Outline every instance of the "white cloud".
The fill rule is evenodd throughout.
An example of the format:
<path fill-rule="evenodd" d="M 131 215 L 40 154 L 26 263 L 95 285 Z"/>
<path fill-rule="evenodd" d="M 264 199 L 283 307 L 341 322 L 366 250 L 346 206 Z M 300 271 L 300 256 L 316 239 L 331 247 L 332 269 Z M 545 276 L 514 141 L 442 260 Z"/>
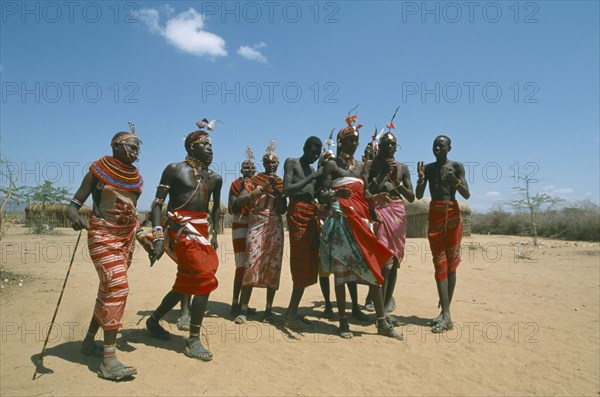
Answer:
<path fill-rule="evenodd" d="M 268 63 L 267 58 L 258 50 L 267 46 L 264 42 L 261 42 L 252 46 L 242 46 L 236 51 L 239 55 L 247 59 L 256 61 L 262 63 Z"/>
<path fill-rule="evenodd" d="M 225 40 L 217 35 L 203 30 L 204 26 L 203 16 L 191 7 L 190 9 L 179 14 L 167 20 L 165 26 L 161 26 L 159 22 L 160 16 L 158 9 L 142 9 L 137 12 L 138 17 L 148 28 L 151 33 L 155 34 L 159 34 L 165 38 L 167 42 L 180 50 L 200 57 L 205 56 L 213 57 L 226 56 L 227 52 L 225 48 Z M 169 7 L 164 10 L 168 15 L 173 9 Z"/>
<path fill-rule="evenodd" d="M 501 194 L 498 192 L 494 191 L 490 191 L 486 193 L 485 196 L 491 198 L 496 198 L 500 197 Z"/>
<path fill-rule="evenodd" d="M 163 30 L 159 24 L 159 14 L 158 10 L 154 9 L 141 9 L 137 11 L 137 16 L 148 28 L 151 33 L 158 34 L 163 34 Z"/>
<path fill-rule="evenodd" d="M 564 199 L 572 198 L 572 196 L 575 192 L 574 189 L 570 188 L 560 188 L 554 185 L 548 185 L 543 188 L 543 192 L 553 196 L 557 196 Z"/>

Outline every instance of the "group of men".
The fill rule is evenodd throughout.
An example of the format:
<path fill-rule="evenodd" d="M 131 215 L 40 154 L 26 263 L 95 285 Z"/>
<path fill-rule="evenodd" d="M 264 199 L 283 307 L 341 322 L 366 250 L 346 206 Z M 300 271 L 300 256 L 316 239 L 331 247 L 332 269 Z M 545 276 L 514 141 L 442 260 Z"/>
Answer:
<path fill-rule="evenodd" d="M 403 200 L 411 201 L 422 198 L 428 182 L 431 196 L 428 234 L 435 267 L 435 276 L 442 310 L 439 316 L 432 320 L 432 332 L 443 332 L 452 328 L 450 305 L 456 283 L 456 270 L 460 261 L 461 217 L 455 196 L 457 191 L 466 199 L 470 195 L 462 164 L 448 159 L 451 143 L 447 136 L 436 137 L 432 148 L 437 161 L 429 164 L 417 163 L 418 179 L 414 194 L 408 167 L 393 158 L 398 147 L 392 124 L 373 146 L 373 153 L 362 161 L 353 158 L 359 143 L 359 127 L 356 116 L 349 116 L 337 136 L 337 153 L 323 150 L 323 142 L 313 135 L 305 141 L 302 157 L 285 159 L 283 179 L 276 174 L 280 162 L 272 140 L 262 158 L 264 171 L 257 174 L 253 156 L 249 148 L 241 169 L 242 176 L 230 185 L 228 209 L 233 216 L 232 233 L 236 267 L 231 310 L 237 324 L 244 324 L 253 312 L 249 305 L 253 287 L 267 287 L 267 299 L 262 321 L 273 321 L 272 305 L 280 282 L 284 242 L 282 215 L 286 214 L 290 243 L 290 266 L 293 288 L 285 319 L 286 327 L 304 329 L 312 324 L 297 313 L 305 289 L 319 281 L 326 301 L 325 314 L 333 313 L 329 297 L 329 275 L 334 274 L 340 337 L 352 338 L 346 311 L 346 284 L 353 299 L 353 315 L 367 317 L 357 309 L 356 284 L 367 284 L 376 315 L 377 334 L 402 340 L 402 334 L 396 330 L 399 320 L 388 314 L 398 270 L 404 254 L 406 218 Z M 197 123 L 199 129 L 189 134 L 185 141 L 187 156 L 183 162 L 169 164 L 163 171 L 150 214 L 153 230 L 151 234 L 145 233 L 137 221 L 135 208 L 144 182 L 134 164 L 139 154 L 140 142 L 134 131 L 116 133 L 111 142 L 113 155 L 104 157 L 93 163 L 73 199 L 67 213 L 75 230 L 87 229 L 90 253 L 99 276 L 100 285 L 90 326 L 81 348 L 82 353 L 102 358 L 99 375 L 105 379 L 118 380 L 136 375 L 137 370 L 121 363 L 116 357 L 116 334 L 121 325 L 128 290 L 127 275 L 136 238 L 148 253 L 152 265 L 166 252 L 177 264 L 177 276 L 172 288 L 145 323 L 151 336 L 167 340 L 171 334 L 161 326 L 160 319 L 181 301 L 185 314 L 181 317 L 189 334 L 184 351 L 187 356 L 205 361 L 212 360 L 212 353 L 201 344 L 200 331 L 210 293 L 217 288 L 217 227 L 208 241 L 209 200 L 213 201 L 210 219 L 219 220 L 222 178 L 208 168 L 212 160 L 212 144 L 208 132 L 213 127 L 205 120 Z M 79 215 L 78 210 L 91 194 L 93 199 L 93 211 L 89 221 Z M 104 346 L 95 345 L 94 338 L 100 326 L 104 332 Z M 162 213 L 168 195 L 167 216 L 163 226 Z M 310 166 L 319 160 L 317 170 Z"/>

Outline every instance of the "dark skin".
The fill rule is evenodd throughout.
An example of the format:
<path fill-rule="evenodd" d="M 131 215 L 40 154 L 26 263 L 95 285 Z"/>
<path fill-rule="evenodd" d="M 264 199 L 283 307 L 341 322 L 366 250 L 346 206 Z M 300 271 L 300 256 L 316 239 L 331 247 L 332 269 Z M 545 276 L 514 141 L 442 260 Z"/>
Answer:
<path fill-rule="evenodd" d="M 98 179 L 90 172 L 88 171 L 74 197 L 83 203 L 87 200 L 90 195 L 93 195 L 93 214 L 100 218 L 104 217 L 97 205 L 100 203 L 101 196 L 96 189 Z M 140 147 L 138 138 L 130 138 L 120 143 L 112 144 L 112 156 L 121 162 L 130 165 L 134 163 L 138 158 Z M 89 230 L 89 222 L 79 214 L 79 207 L 71 203 L 67 210 L 67 217 L 71 222 L 72 228 L 77 231 L 82 229 Z M 90 352 L 94 349 L 94 338 L 100 327 L 94 316 L 92 316 L 87 334 L 82 345 L 82 350 Z M 117 330 L 106 330 L 104 333 L 104 345 L 114 345 L 116 342 Z M 103 364 L 108 369 L 121 364 L 117 359 L 115 355 L 107 358 L 103 358 Z M 148 252 L 152 249 L 152 245 L 148 239 L 142 239 L 141 243 L 144 249 Z M 125 133 L 119 133 L 115 137 L 120 135 Z M 141 193 L 139 191 L 138 198 Z"/>
<path fill-rule="evenodd" d="M 355 135 L 350 135 L 343 138 L 338 146 L 338 154 L 335 159 L 327 162 L 324 167 L 323 174 L 323 190 L 321 198 L 325 203 L 330 201 L 329 194 L 331 190 L 333 180 L 342 177 L 347 177 L 364 178 L 363 171 L 365 163 L 354 160 L 354 169 L 352 169 L 352 164 L 353 156 L 358 146 L 359 137 L 357 132 Z M 384 319 L 385 315 L 382 291 L 380 285 L 369 285 L 369 293 L 372 297 L 378 319 Z M 346 301 L 344 284 L 335 284 L 335 291 L 339 316 L 340 320 L 346 319 L 345 305 Z M 378 194 L 374 196 L 365 190 L 365 197 L 367 201 L 372 203 L 376 200 L 382 203 L 390 202 L 387 194 Z M 334 190 L 334 195 L 339 198 L 347 198 L 351 196 L 351 191 L 344 188 Z"/>
<path fill-rule="evenodd" d="M 190 315 L 191 299 L 191 295 L 186 295 L 182 296 L 181 303 L 181 314 L 178 320 L 177 326 L 179 330 L 185 331 L 189 330 Z M 206 154 L 204 162 L 210 176 L 211 176 L 215 173 L 208 168 L 211 164 L 213 159 L 213 153 L 211 152 Z"/>
<path fill-rule="evenodd" d="M 212 159 L 212 144 L 208 142 L 196 142 L 188 151 L 188 155 L 199 160 L 199 169 L 195 172 L 194 168 L 185 162 L 169 164 L 163 171 L 160 184 L 170 187 L 158 186 L 156 194 L 156 198 L 164 200 L 169 195 L 168 211 L 174 208 L 192 211 L 208 212 L 208 206 L 211 196 L 213 201 L 211 216 L 213 223 L 220 218 L 220 193 L 222 185 L 222 179 L 220 175 L 209 171 L 207 165 Z M 198 337 L 210 294 L 194 296 L 191 303 L 190 340 Z M 164 298 L 157 310 L 153 313 L 152 318 L 157 321 L 177 304 L 186 295 L 171 290 Z M 156 239 L 153 243 L 153 248 L 149 255 L 152 264 L 164 255 L 164 241 Z M 161 226 L 162 205 L 154 203 L 152 208 L 150 216 L 153 227 Z M 194 357 L 207 361 L 212 358 L 212 354 L 199 343 L 200 347 Z M 213 233 L 210 244 L 216 249 L 218 248 L 217 229 L 213 224 Z M 197 190 L 199 179 L 201 184 Z"/>
<path fill-rule="evenodd" d="M 243 181 L 244 182 L 248 179 L 253 177 L 256 173 L 256 168 L 253 163 L 248 164 L 244 164 L 241 170 Z M 237 215 L 241 214 L 241 208 L 239 205 L 234 207 L 235 202 L 239 195 L 235 196 L 232 191 L 228 197 L 228 208 L 231 213 Z M 242 190 L 246 189 L 245 188 L 245 184 L 246 183 L 242 183 Z"/>
<path fill-rule="evenodd" d="M 397 150 L 397 141 L 395 135 L 386 133 L 381 139 L 379 147 L 379 155 L 372 163 L 369 175 L 369 190 L 371 194 L 385 193 L 389 196 L 391 200 L 395 200 L 404 198 L 410 203 L 414 202 L 415 197 L 409 171 L 406 165 L 395 160 L 394 156 Z M 397 277 L 398 260 L 394 255 L 393 260 L 393 266 L 389 269 L 385 269 L 383 274 L 384 278 L 383 288 L 384 302 L 384 307 L 388 308 L 392 298 Z"/>
<path fill-rule="evenodd" d="M 276 172 L 280 161 L 274 156 L 263 156 L 263 165 L 265 170 L 264 174 L 270 176 L 263 186 L 257 186 L 255 191 L 271 191 L 277 199 L 275 204 L 278 214 L 283 215 L 287 209 L 287 200 L 281 191 L 277 190 L 276 177 Z M 247 285 L 242 287 L 241 296 L 241 313 L 236 319 L 236 323 L 241 323 L 245 322 L 248 314 L 248 306 L 253 289 L 253 285 Z M 272 306 L 276 290 L 267 287 L 266 309 L 263 317 L 263 321 L 269 321 L 272 317 Z M 251 192 L 243 191 L 234 203 L 234 208 L 240 208 L 252 201 L 253 199 Z"/>
<path fill-rule="evenodd" d="M 240 195 L 246 188 L 246 181 L 253 177 L 256 173 L 256 167 L 252 161 L 245 161 L 242 165 L 241 172 L 243 180 L 242 179 Z M 232 310 L 232 314 L 237 315 L 240 309 L 239 301 L 242 285 L 234 283 L 233 291 Z M 229 212 L 235 215 L 241 215 L 241 207 L 235 204 L 236 199 L 239 197 L 239 193 L 237 196 L 232 192 L 230 191 L 228 199 L 228 208 Z"/>
<path fill-rule="evenodd" d="M 304 146 L 303 151 L 303 155 L 299 158 L 287 158 L 284 164 L 284 191 L 286 196 L 307 203 L 312 203 L 315 198 L 315 193 L 318 189 L 317 184 L 317 179 L 322 175 L 322 167 L 315 171 L 310 165 L 318 160 L 322 150 L 322 144 L 311 143 L 307 141 Z M 293 289 L 286 316 L 287 321 L 293 321 L 298 319 L 298 307 L 305 289 L 297 287 Z"/>
<path fill-rule="evenodd" d="M 433 143 L 433 153 L 436 158 L 435 162 L 426 165 L 421 161 L 417 162 L 418 179 L 416 189 L 416 199 L 422 199 L 426 186 L 429 182 L 429 190 L 432 200 L 443 200 L 456 201 L 456 191 L 467 200 L 470 196 L 470 191 L 465 177 L 465 173 L 463 164 L 459 162 L 449 160 L 447 156 L 451 149 L 451 144 L 449 138 L 445 136 L 437 136 Z M 452 323 L 450 311 L 450 307 L 456 284 L 456 273 L 448 271 L 448 279 L 436 283 L 441 307 L 441 314 L 432 321 L 440 327 L 446 328 Z"/>

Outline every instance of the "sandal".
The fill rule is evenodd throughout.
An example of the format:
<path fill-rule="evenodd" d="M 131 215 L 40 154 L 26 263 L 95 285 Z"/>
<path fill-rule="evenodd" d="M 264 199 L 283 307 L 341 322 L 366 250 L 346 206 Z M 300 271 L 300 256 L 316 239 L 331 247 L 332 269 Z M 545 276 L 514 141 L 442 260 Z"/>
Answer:
<path fill-rule="evenodd" d="M 190 329 L 190 317 L 188 316 L 183 316 L 179 318 L 177 324 L 177 329 L 181 331 L 189 331 Z"/>
<path fill-rule="evenodd" d="M 453 323 L 451 322 L 447 323 L 443 323 L 439 322 L 441 323 L 435 323 L 432 327 L 431 329 L 432 333 L 442 333 L 453 329 Z"/>
<path fill-rule="evenodd" d="M 241 314 L 237 316 L 234 321 L 237 324 L 245 324 L 248 320 L 246 315 L 242 314 Z"/>
<path fill-rule="evenodd" d="M 137 374 L 137 370 L 133 367 L 127 366 L 121 363 L 119 363 L 114 366 L 108 368 L 103 364 L 100 365 L 100 371 L 98 372 L 98 376 L 106 380 L 119 381 L 119 380 L 131 377 Z"/>
<path fill-rule="evenodd" d="M 353 334 L 349 328 L 349 324 L 346 317 L 342 319 L 340 319 L 339 333 L 340 337 L 341 337 L 345 339 L 349 339 L 353 338 Z"/>
<path fill-rule="evenodd" d="M 383 319 L 378 319 L 376 323 L 377 331 L 379 335 L 390 337 L 399 340 L 404 340 L 403 334 L 396 331 L 388 322 L 385 318 Z"/>
<path fill-rule="evenodd" d="M 201 342 L 199 338 L 189 338 L 186 343 L 187 343 L 184 353 L 187 357 L 198 359 L 207 362 L 212 360 L 213 354 L 204 347 Z"/>

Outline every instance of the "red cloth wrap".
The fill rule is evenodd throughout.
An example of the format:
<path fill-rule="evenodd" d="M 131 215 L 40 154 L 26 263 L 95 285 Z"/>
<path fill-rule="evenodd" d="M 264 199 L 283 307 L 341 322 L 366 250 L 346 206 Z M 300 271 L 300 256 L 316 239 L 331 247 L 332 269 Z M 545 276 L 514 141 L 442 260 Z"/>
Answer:
<path fill-rule="evenodd" d="M 448 276 L 448 272 L 455 273 L 460 262 L 460 247 L 462 236 L 463 225 L 460 211 L 458 203 L 454 201 L 433 200 L 430 202 L 428 232 L 428 237 L 432 254 L 435 271 L 435 278 L 438 282 L 446 280 Z"/>
<path fill-rule="evenodd" d="M 346 217 L 356 241 L 364 257 L 368 267 L 369 267 L 378 283 L 382 284 L 384 279 L 382 275 L 382 270 L 387 262 L 393 255 L 391 251 L 379 241 L 365 220 L 372 223 L 368 205 L 364 197 L 364 188 L 362 183 L 357 182 L 337 186 L 335 190 L 344 188 L 349 189 L 352 193 L 349 198 L 339 198 L 338 201 Z"/>
<path fill-rule="evenodd" d="M 135 233 L 139 225 L 137 221 L 131 224 L 123 225 L 115 224 L 94 216 L 90 216 L 90 228 L 88 232 L 88 246 L 90 254 L 100 280 L 94 312 L 94 317 L 103 330 L 118 330 L 122 325 L 122 319 L 129 290 L 127 275 L 127 271 L 130 266 L 135 245 Z"/>
<path fill-rule="evenodd" d="M 319 250 L 321 229 L 319 215 L 319 206 L 315 203 L 307 203 L 291 199 L 288 205 L 286 214 L 289 233 L 290 245 L 290 266 L 293 284 L 293 288 L 305 288 L 316 283 L 318 279 L 318 272 L 320 261 Z"/>
<path fill-rule="evenodd" d="M 208 222 L 200 223 L 195 223 L 194 220 L 207 220 L 208 213 L 178 210 L 174 217 L 170 216 L 165 236 L 167 240 L 165 244 L 165 251 L 177 264 L 177 274 L 173 290 L 178 293 L 194 295 L 206 295 L 217 288 L 218 282 L 215 276 L 218 266 L 218 255 L 210 243 L 203 243 L 193 240 L 194 236 L 190 234 L 185 229 L 177 237 L 179 226 L 178 217 L 188 217 L 192 218 L 191 224 L 204 238 L 208 238 Z"/>

